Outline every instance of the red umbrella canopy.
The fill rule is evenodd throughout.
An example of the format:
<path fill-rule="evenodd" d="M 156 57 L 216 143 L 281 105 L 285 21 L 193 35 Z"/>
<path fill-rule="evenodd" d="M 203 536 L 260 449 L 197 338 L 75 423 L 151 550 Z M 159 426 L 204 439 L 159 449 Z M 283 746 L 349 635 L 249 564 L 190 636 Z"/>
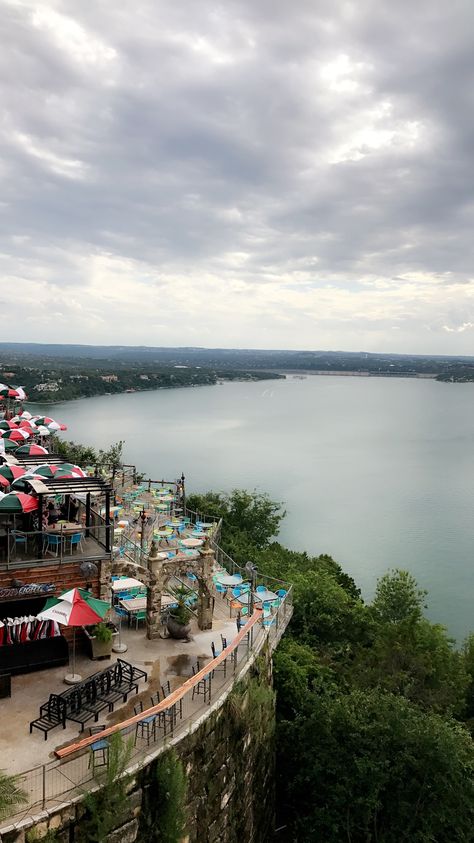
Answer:
<path fill-rule="evenodd" d="M 19 455 L 39 455 L 48 454 L 48 450 L 42 446 L 35 444 L 26 444 L 19 447 L 16 452 Z"/>
<path fill-rule="evenodd" d="M 65 463 L 60 466 L 61 469 L 70 471 L 74 472 L 74 475 L 81 477 L 85 477 L 87 476 L 83 469 L 77 465 L 70 463 Z"/>
<path fill-rule="evenodd" d="M 20 477 L 26 473 L 25 469 L 19 466 L 13 465 L 4 465 L 0 467 L 0 475 L 7 479 L 9 482 Z"/>
<path fill-rule="evenodd" d="M 30 434 L 28 431 L 22 429 L 16 428 L 17 429 L 0 430 L 0 435 L 2 438 L 9 439 L 15 441 L 22 442 L 28 438 L 29 438 Z"/>
<path fill-rule="evenodd" d="M 15 429 L 19 426 L 15 421 L 3 419 L 0 423 L 0 430 L 8 430 Z"/>
<path fill-rule="evenodd" d="M 16 493 L 11 492 L 0 500 L 0 512 L 19 513 L 26 513 L 34 511 L 38 508 L 38 500 L 37 498 L 27 494 L 18 492 Z"/>
<path fill-rule="evenodd" d="M 99 623 L 102 619 L 103 615 L 98 614 L 86 600 L 82 597 L 78 588 L 75 588 L 62 595 L 55 604 L 43 610 L 38 616 L 42 620 L 54 620 L 61 624 L 69 626 L 86 626 Z M 103 601 L 96 601 L 99 603 Z"/>
<path fill-rule="evenodd" d="M 7 478 L 0 474 L 0 489 L 3 489 L 8 488 L 9 484 L 10 486 L 10 482 Z"/>

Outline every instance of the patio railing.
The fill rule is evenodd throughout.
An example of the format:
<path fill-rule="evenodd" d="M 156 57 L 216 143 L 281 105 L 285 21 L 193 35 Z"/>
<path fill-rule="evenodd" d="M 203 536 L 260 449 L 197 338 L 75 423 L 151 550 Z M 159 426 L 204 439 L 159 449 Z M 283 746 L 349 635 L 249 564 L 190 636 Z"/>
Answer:
<path fill-rule="evenodd" d="M 261 610 L 257 610 L 223 651 L 161 702 L 122 722 L 107 728 L 100 733 L 100 739 L 106 738 L 115 732 L 120 732 L 124 740 L 133 743 L 129 771 L 133 772 L 149 763 L 167 747 L 177 742 L 200 724 L 208 715 L 211 708 L 219 706 L 227 696 L 235 682 L 241 678 L 267 641 L 272 650 L 276 647 L 292 615 L 292 586 L 286 586 L 286 595 L 270 619 L 264 619 Z M 41 809 L 53 810 L 57 806 L 75 797 L 79 797 L 97 783 L 92 763 L 90 746 L 99 739 L 97 735 L 82 739 L 55 752 L 59 759 L 19 774 L 19 784 L 27 794 L 27 805 L 13 819 L 17 823 Z M 151 742 L 147 742 L 140 727 L 141 722 L 153 715 L 158 716 L 175 705 L 176 719 L 166 736 L 160 727 Z M 11 819 L 2 821 L 3 827 L 12 823 Z M 206 694 L 202 694 L 203 682 L 207 690 Z"/>

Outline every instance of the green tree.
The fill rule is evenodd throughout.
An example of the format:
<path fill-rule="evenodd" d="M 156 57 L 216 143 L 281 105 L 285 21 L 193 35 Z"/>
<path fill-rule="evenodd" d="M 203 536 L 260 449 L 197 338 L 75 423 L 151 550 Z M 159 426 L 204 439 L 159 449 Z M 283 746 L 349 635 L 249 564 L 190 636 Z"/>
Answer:
<path fill-rule="evenodd" d="M 375 597 L 372 605 L 376 615 L 382 622 L 395 623 L 403 621 L 417 622 L 422 616 L 423 610 L 426 606 L 424 602 L 427 592 L 418 588 L 415 578 L 408 571 L 397 569 L 388 572 L 378 580 Z"/>
<path fill-rule="evenodd" d="M 18 777 L 5 774 L 3 771 L 0 771 L 0 819 L 7 817 L 13 814 L 16 808 L 27 801 L 27 797 L 25 792 L 20 786 Z"/>
<path fill-rule="evenodd" d="M 328 843 L 380 841 L 387 843 L 416 843 L 466 841 L 473 839 L 474 803 L 474 752 L 471 738 L 464 728 L 437 715 L 425 713 L 400 697 L 376 690 L 368 692 L 354 691 L 346 695 L 314 694 L 311 714 L 292 723 L 281 723 L 279 729 L 280 765 L 284 765 L 287 783 L 286 800 L 289 827 L 287 838 L 299 843 Z"/>
<path fill-rule="evenodd" d="M 108 764 L 103 771 L 99 770 L 95 776 L 96 784 L 100 785 L 97 790 L 86 793 L 84 799 L 86 813 L 81 822 L 80 829 L 80 843 L 104 843 L 111 831 L 119 826 L 124 820 L 128 812 L 127 797 L 127 786 L 130 779 L 125 773 L 132 754 L 133 744 L 131 740 L 124 742 L 119 731 L 109 736 Z"/>
<path fill-rule="evenodd" d="M 280 503 L 271 500 L 267 494 L 235 489 L 229 494 L 210 492 L 204 495 L 190 495 L 187 502 L 189 508 L 198 512 L 223 519 L 222 542 L 223 548 L 241 563 L 252 557 L 253 553 L 268 546 L 272 538 L 278 534 L 280 524 L 285 515 Z"/>

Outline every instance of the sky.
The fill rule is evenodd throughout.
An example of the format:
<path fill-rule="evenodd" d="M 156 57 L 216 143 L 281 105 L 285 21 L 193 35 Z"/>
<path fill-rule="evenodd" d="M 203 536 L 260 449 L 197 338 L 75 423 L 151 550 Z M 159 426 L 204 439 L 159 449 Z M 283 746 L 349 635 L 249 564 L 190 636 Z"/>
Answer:
<path fill-rule="evenodd" d="M 178 0 L 135 0 L 130 4 L 113 0 L 0 0 L 0 340 L 105 344 L 355 350 L 454 354 L 474 354 L 474 4 L 469 0 L 358 0 L 354 2 L 327 0 Z"/>

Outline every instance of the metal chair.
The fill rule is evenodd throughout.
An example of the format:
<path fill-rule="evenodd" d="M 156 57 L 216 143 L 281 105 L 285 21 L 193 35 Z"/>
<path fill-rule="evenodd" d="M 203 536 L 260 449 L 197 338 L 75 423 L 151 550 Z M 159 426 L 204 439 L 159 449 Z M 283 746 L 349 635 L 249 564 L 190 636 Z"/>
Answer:
<path fill-rule="evenodd" d="M 92 766 L 93 772 L 98 767 L 108 766 L 109 758 L 109 743 L 107 739 L 100 739 L 89 746 L 90 751 L 88 767 Z M 101 733 L 106 727 L 104 724 L 100 726 L 90 727 L 89 730 L 90 736 Z"/>
<path fill-rule="evenodd" d="M 156 740 L 156 727 L 157 715 L 154 714 L 136 723 L 134 744 L 136 745 L 138 734 L 140 731 L 140 735 L 143 739 L 146 737 L 148 747 L 151 739 Z M 139 701 L 134 707 L 134 714 L 137 715 L 144 711 L 143 701 Z"/>

